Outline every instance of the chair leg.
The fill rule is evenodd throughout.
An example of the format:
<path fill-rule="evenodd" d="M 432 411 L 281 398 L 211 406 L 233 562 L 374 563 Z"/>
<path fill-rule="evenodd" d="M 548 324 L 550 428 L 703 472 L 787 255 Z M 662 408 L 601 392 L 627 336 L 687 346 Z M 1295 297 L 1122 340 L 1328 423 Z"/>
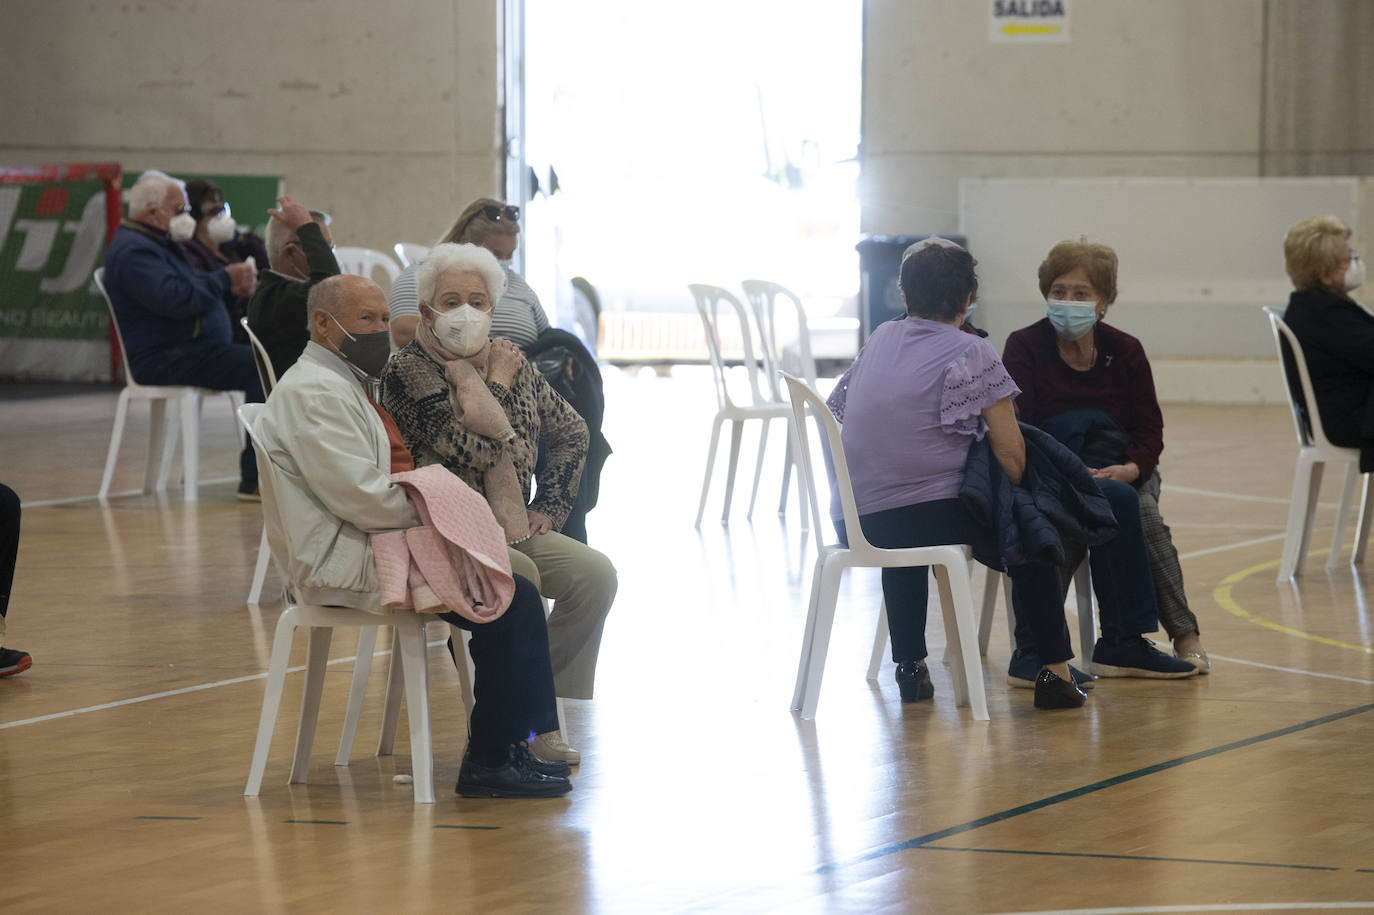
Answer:
<path fill-rule="evenodd" d="M 456 670 L 460 681 L 460 693 L 467 713 L 470 718 L 475 702 L 473 683 L 475 676 L 475 670 L 471 662 L 469 648 L 470 632 L 451 625 L 451 631 L 454 642 L 454 658 Z"/>
<path fill-rule="evenodd" d="M 817 559 L 813 567 L 812 583 L 808 596 L 807 616 L 804 624 L 803 637 L 797 676 L 790 708 L 796 710 L 802 707 L 818 615 L 817 610 L 825 562 L 825 558 L 822 554 Z"/>
<path fill-rule="evenodd" d="M 284 685 L 297 616 L 295 608 L 290 606 L 280 616 L 276 626 L 268 674 L 249 778 L 244 792 L 245 796 L 255 797 L 259 795 Z"/>
<path fill-rule="evenodd" d="M 570 734 L 566 723 L 565 706 L 565 699 L 557 696 L 556 701 L 556 711 L 560 734 L 565 743 L 571 743 Z"/>
<path fill-rule="evenodd" d="M 719 440 L 719 436 L 724 417 L 718 413 L 713 422 L 707 461 L 705 468 L 698 512 L 695 523 L 695 528 L 700 529 L 709 490 L 710 481 L 714 465 Z"/>
<path fill-rule="evenodd" d="M 788 418 L 784 421 L 788 427 L 788 434 L 785 440 L 785 447 L 782 482 L 778 508 L 779 516 L 785 515 L 787 497 L 789 488 L 792 466 L 794 462 L 793 441 L 791 430 L 792 420 Z"/>
<path fill-rule="evenodd" d="M 179 440 L 178 415 L 171 410 L 179 409 L 179 403 L 163 400 L 150 401 L 149 446 L 143 493 L 166 491 L 172 459 Z"/>
<path fill-rule="evenodd" d="M 358 644 L 344 723 L 334 764 L 338 766 L 347 766 L 351 756 L 375 651 L 378 626 L 361 626 L 359 630 Z"/>
<path fill-rule="evenodd" d="M 1352 552 L 1351 565 L 1355 566 L 1363 563 L 1370 534 L 1371 512 L 1374 508 L 1374 473 L 1364 475 L 1365 482 L 1357 526 L 1357 534 Z"/>
<path fill-rule="evenodd" d="M 1307 452 L 1300 452 L 1295 470 L 1294 482 L 1283 552 L 1277 577 L 1279 582 L 1301 575 L 1315 515 L 1323 470 L 1323 465 L 1313 460 Z"/>
<path fill-rule="evenodd" d="M 939 589 L 945 620 L 947 642 L 952 646 L 954 690 L 957 705 L 969 705 L 974 720 L 987 721 L 989 717 L 980 661 L 976 650 L 977 626 L 974 616 L 967 564 L 961 562 L 957 564 L 932 566 Z"/>
<path fill-rule="evenodd" d="M 743 420 L 732 420 L 729 462 L 728 464 L 724 505 L 721 518 L 722 523 L 727 523 L 736 475 L 741 441 L 743 424 Z"/>
<path fill-rule="evenodd" d="M 1339 567 L 1343 544 L 1343 536 L 1349 520 L 1350 510 L 1358 489 L 1360 475 L 1357 462 L 1352 461 L 1346 464 L 1346 473 L 1336 517 L 1331 548 L 1325 564 L 1325 571 L 1330 572 Z"/>
<path fill-rule="evenodd" d="M 871 681 L 878 681 L 880 668 L 884 657 L 888 636 L 888 624 L 885 600 L 880 603 L 880 609 L 876 626 L 873 648 L 871 654 L 870 663 L 867 674 L 867 679 Z"/>
<path fill-rule="evenodd" d="M 997 594 L 1002 574 L 989 567 L 983 567 L 985 571 L 982 601 L 979 617 L 979 625 L 978 632 L 980 656 L 986 657 L 988 652 L 992 623 L 995 612 Z M 1012 611 L 1009 602 L 1007 608 L 1007 616 L 1011 619 Z"/>
<path fill-rule="evenodd" d="M 121 393 L 118 399 L 112 432 L 107 453 L 107 458 L 98 495 L 99 500 L 107 499 L 123 435 L 129 400 L 129 393 L 126 387 Z"/>
<path fill-rule="evenodd" d="M 181 414 L 182 454 L 184 499 L 189 502 L 196 502 L 198 497 L 199 420 L 201 401 L 200 393 L 198 391 L 182 402 Z"/>
<path fill-rule="evenodd" d="M 328 656 L 333 630 L 329 627 L 311 627 L 309 631 L 304 689 L 302 694 L 301 711 L 294 756 L 289 783 L 303 783 L 307 780 L 308 770 L 318 718 L 319 707 L 327 666 Z"/>
<path fill-rule="evenodd" d="M 416 803 L 434 804 L 435 800 L 428 688 L 427 649 L 423 620 L 418 617 L 395 627 L 400 648 L 407 700 L 407 711 L 410 735 L 414 799 Z"/>
<path fill-rule="evenodd" d="M 268 543 L 266 529 L 264 524 L 256 563 L 247 603 L 252 606 L 257 606 L 260 600 L 267 570 L 270 560 L 270 548 Z"/>
<path fill-rule="evenodd" d="M 376 756 L 392 756 L 403 691 L 403 671 L 400 648 L 399 634 L 393 631 L 388 677 L 383 707 L 383 719 Z"/>
<path fill-rule="evenodd" d="M 756 466 L 749 506 L 746 515 L 746 520 L 752 520 L 752 515 L 756 502 L 765 455 L 768 438 L 768 434 L 771 424 L 771 418 L 763 418 L 759 442 L 759 447 L 756 462 Z"/>
<path fill-rule="evenodd" d="M 1086 555 L 1072 577 L 1076 594 L 1080 649 L 1079 653 L 1081 662 L 1086 666 L 1091 663 L 1091 658 L 1095 647 L 1097 628 L 1094 613 L 1093 595 L 1088 557 Z"/>
<path fill-rule="evenodd" d="M 823 570 L 819 597 L 816 607 L 816 624 L 812 634 L 810 656 L 805 677 L 805 688 L 801 708 L 801 718 L 805 720 L 814 719 L 836 607 L 839 587 L 844 567 L 835 562 L 827 565 Z"/>

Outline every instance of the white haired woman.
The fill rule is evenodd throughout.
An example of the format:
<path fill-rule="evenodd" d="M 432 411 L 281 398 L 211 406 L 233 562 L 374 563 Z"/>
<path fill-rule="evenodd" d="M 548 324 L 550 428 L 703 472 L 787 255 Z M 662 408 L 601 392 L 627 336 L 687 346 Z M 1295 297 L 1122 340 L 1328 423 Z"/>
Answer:
<path fill-rule="evenodd" d="M 511 259 L 518 245 L 519 223 L 519 208 L 496 199 L 483 197 L 475 200 L 464 209 L 438 244 L 465 243 L 483 246 L 495 256 L 506 276 L 505 292 L 498 299 L 492 318 L 491 335 L 512 341 L 523 351 L 528 351 L 540 334 L 549 329 L 550 323 L 537 295 L 520 274 L 511 268 Z M 419 299 L 417 284 L 418 265 L 410 265 L 392 282 L 388 295 L 388 306 L 392 314 L 391 330 L 394 343 L 398 348 L 406 346 L 413 338 L 420 320 Z"/>
<path fill-rule="evenodd" d="M 1374 319 L 1350 294 L 1364 283 L 1366 269 L 1350 241 L 1351 229 L 1333 217 L 1314 217 L 1292 225 L 1284 240 L 1285 267 L 1295 288 L 1283 318 L 1300 342 L 1307 363 L 1323 429 L 1333 444 L 1360 449 L 1360 472 L 1374 471 Z"/>
<path fill-rule="evenodd" d="M 544 596 L 555 600 L 548 624 L 551 661 L 558 696 L 591 699 L 602 631 L 617 588 L 616 570 L 603 554 L 559 533 L 575 498 L 588 445 L 587 424 L 506 338 L 488 339 L 493 306 L 505 289 L 505 275 L 492 252 L 475 244 L 442 244 L 435 247 L 416 273 L 419 316 L 415 339 L 392 357 L 381 377 L 383 405 L 397 423 L 417 466 L 440 463 L 484 495 L 508 535 L 513 571 L 535 582 Z M 540 758 L 578 762 L 580 756 L 555 732 L 537 736 L 531 747 Z M 548 442 L 548 460 L 537 476 L 537 497 L 529 501 L 540 435 Z"/>

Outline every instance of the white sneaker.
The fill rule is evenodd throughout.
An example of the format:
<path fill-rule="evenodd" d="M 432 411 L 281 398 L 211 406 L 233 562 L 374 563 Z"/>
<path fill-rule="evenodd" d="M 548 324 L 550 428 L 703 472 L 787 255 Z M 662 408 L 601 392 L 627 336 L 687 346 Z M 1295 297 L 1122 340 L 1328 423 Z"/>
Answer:
<path fill-rule="evenodd" d="M 540 759 L 546 761 L 562 761 L 577 766 L 580 762 L 580 753 L 575 749 L 569 746 L 563 739 L 559 730 L 553 730 L 536 736 L 530 744 L 531 751 Z"/>

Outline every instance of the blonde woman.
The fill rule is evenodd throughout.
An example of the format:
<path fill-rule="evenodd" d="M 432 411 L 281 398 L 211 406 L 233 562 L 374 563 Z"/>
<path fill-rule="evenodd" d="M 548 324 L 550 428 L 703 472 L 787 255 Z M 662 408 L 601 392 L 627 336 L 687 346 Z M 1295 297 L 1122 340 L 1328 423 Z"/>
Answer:
<path fill-rule="evenodd" d="M 1365 266 L 1350 241 L 1351 229 L 1333 217 L 1314 217 L 1293 225 L 1284 240 L 1285 267 L 1294 287 L 1283 319 L 1300 341 L 1312 383 L 1323 428 L 1332 444 L 1360 448 L 1360 472 L 1374 471 L 1374 348 L 1374 318 L 1350 296 L 1365 281 Z"/>

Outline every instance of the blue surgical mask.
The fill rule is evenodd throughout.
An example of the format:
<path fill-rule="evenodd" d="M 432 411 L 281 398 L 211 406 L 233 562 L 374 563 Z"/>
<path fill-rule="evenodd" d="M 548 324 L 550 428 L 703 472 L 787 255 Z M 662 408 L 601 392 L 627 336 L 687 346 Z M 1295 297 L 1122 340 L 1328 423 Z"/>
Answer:
<path fill-rule="evenodd" d="M 1059 338 L 1067 340 L 1076 340 L 1089 332 L 1097 321 L 1096 302 L 1077 302 L 1047 299 L 1047 315 Z"/>

